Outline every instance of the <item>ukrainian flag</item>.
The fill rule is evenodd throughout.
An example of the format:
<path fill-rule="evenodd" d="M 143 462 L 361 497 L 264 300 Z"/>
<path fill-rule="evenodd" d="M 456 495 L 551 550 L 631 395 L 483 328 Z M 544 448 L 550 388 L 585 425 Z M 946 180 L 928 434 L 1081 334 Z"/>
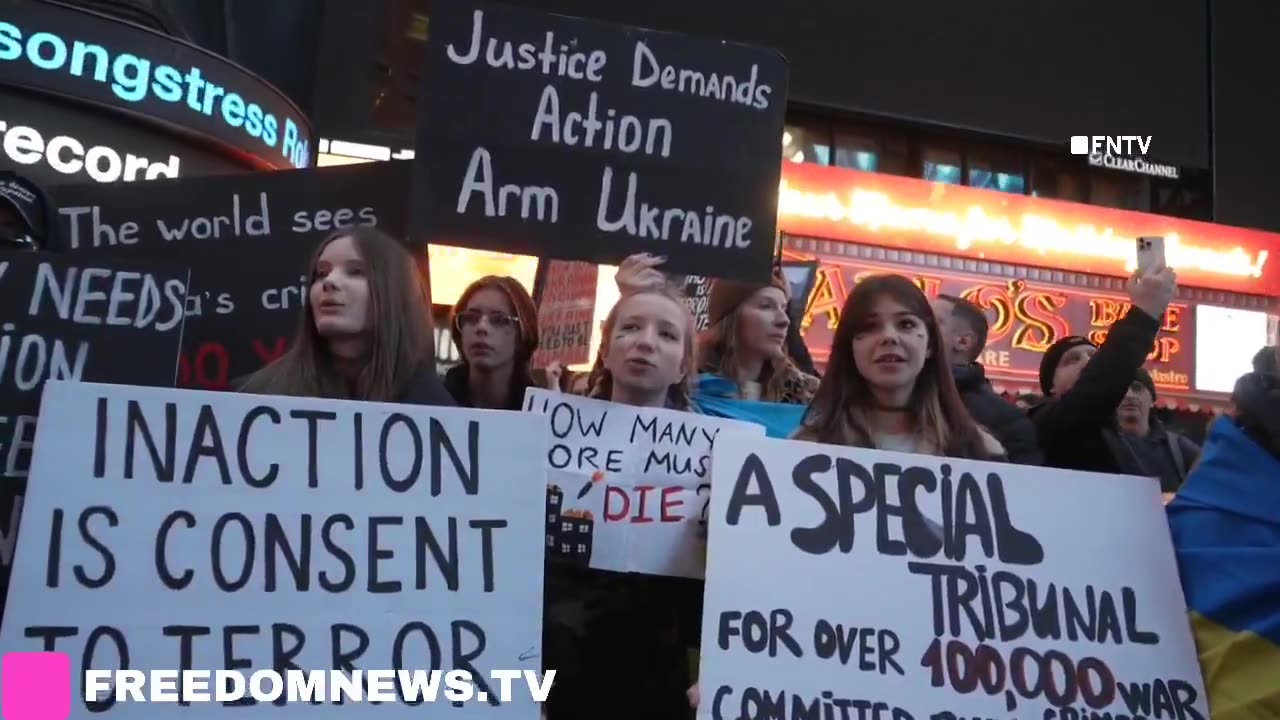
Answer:
<path fill-rule="evenodd" d="M 1221 418 L 1212 426 L 1197 466 L 1168 508 L 1170 526 L 1213 720 L 1280 720 L 1280 460 L 1246 436 L 1230 418 Z"/>

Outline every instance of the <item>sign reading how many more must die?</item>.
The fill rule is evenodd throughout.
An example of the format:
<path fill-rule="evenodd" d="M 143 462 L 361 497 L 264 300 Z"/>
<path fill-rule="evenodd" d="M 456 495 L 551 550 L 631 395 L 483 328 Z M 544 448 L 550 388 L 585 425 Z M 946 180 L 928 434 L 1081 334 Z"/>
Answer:
<path fill-rule="evenodd" d="M 472 0 L 433 0 L 423 90 L 427 109 L 419 118 L 413 200 L 415 230 L 426 242 L 613 265 L 635 253 L 650 252 L 668 257 L 664 270 L 766 282 L 774 245 L 781 164 L 778 159 L 787 95 L 787 61 L 776 51 L 707 38 L 660 32 Z"/>
<path fill-rule="evenodd" d="M 530 388 L 526 391 L 525 410 L 538 416 L 550 432 L 544 464 L 547 469 L 547 495 L 546 542 L 548 553 L 595 569 L 692 578 L 703 577 L 707 535 L 707 513 L 711 491 L 711 454 L 720 439 L 739 432 L 757 440 L 763 436 L 762 426 L 660 408 L 643 408 Z"/>
<path fill-rule="evenodd" d="M 544 496 L 541 468 L 546 436 L 539 418 L 527 414 L 50 381 L 47 385 L 0 651 L 58 651 L 71 655 L 74 718 L 271 717 L 346 718 L 360 716 L 417 719 L 450 701 L 443 685 L 432 703 L 394 689 L 399 701 L 371 702 L 366 692 L 357 708 L 335 704 L 322 686 L 320 703 L 228 708 L 220 703 L 85 701 L 80 670 L 238 670 L 247 678 L 256 670 L 470 671 L 475 686 L 460 708 L 440 708 L 452 717 L 536 720 L 539 712 L 527 684 L 540 670 L 543 534 L 538 508 Z M 511 703 L 501 702 L 500 671 L 522 671 L 510 684 Z"/>
<path fill-rule="evenodd" d="M 785 720 L 1209 720 L 1207 705 L 1158 486 L 1154 480 L 774 440 L 725 436 L 715 447 L 702 647 L 700 720 L 768 717 Z"/>

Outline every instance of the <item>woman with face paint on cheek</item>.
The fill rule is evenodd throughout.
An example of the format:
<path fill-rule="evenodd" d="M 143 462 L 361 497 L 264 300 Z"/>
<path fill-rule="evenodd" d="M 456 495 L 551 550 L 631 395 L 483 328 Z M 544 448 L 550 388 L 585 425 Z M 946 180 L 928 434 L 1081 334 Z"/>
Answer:
<path fill-rule="evenodd" d="M 823 380 L 796 436 L 803 440 L 914 453 L 988 460 L 1003 460 L 1005 453 L 997 440 L 973 421 L 956 388 L 936 318 L 924 293 L 906 277 L 882 274 L 862 280 L 849 295 L 843 307 Z"/>
<path fill-rule="evenodd" d="M 697 645 L 700 634 L 702 582 L 692 579 L 599 571 L 560 563 L 553 559 L 548 563 L 544 629 L 544 666 L 558 670 L 546 711 L 547 720 L 686 718 L 691 713 L 686 692 L 690 686 L 689 650 Z M 590 396 L 632 406 L 685 410 L 689 404 L 689 381 L 694 371 L 694 321 L 680 293 L 663 285 L 653 285 L 619 299 L 603 322 L 599 362 L 590 381 Z"/>
<path fill-rule="evenodd" d="M 429 305 L 416 263 L 405 247 L 380 231 L 369 227 L 339 229 L 318 246 L 308 267 L 311 278 L 308 299 L 291 347 L 279 358 L 247 378 L 238 390 L 250 393 L 448 406 L 455 405 L 435 375 Z"/>

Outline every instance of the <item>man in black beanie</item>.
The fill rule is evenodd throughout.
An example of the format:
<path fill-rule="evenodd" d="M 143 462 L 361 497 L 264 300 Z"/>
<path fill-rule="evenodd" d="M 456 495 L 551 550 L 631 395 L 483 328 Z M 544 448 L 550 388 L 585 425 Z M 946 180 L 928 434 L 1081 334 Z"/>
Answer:
<path fill-rule="evenodd" d="M 1192 440 L 1166 428 L 1160 420 L 1152 415 L 1157 393 L 1153 380 L 1146 369 L 1140 367 L 1117 411 L 1117 420 L 1123 444 L 1114 448 L 1122 466 L 1132 464 L 1127 470 L 1131 473 L 1159 478 L 1163 493 L 1173 493 L 1183 484 L 1189 471 L 1199 457 L 1200 449 Z"/>
<path fill-rule="evenodd" d="M 1047 399 L 1029 411 L 1047 466 L 1076 470 L 1112 473 L 1150 475 L 1125 449 L 1117 424 L 1117 411 L 1152 349 L 1166 310 L 1176 291 L 1176 274 L 1161 262 L 1129 280 L 1128 289 L 1132 304 L 1126 315 L 1111 326 L 1105 342 L 1099 347 L 1085 337 L 1073 336 L 1060 339 L 1047 350 L 1041 362 L 1039 380 Z"/>
<path fill-rule="evenodd" d="M 1252 360 L 1253 371 L 1256 373 L 1267 373 L 1280 375 L 1280 346 L 1264 346 L 1255 355 Z"/>

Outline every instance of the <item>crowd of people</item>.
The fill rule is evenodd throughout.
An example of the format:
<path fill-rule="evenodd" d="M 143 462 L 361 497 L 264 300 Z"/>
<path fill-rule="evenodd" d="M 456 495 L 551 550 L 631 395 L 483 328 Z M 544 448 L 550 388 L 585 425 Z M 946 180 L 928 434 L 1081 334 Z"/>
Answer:
<path fill-rule="evenodd" d="M 1166 495 L 1188 603 L 1199 612 L 1240 601 L 1211 582 L 1212 572 L 1196 563 L 1219 563 L 1233 552 L 1253 565 L 1248 599 L 1280 611 L 1280 349 L 1263 347 L 1235 388 L 1230 412 L 1214 422 L 1203 449 L 1151 417 L 1157 389 L 1143 366 L 1176 289 L 1176 272 L 1160 264 L 1128 280 L 1129 309 L 1099 345 L 1079 336 L 1060 338 L 1044 355 L 1038 377 L 1044 397 L 1030 407 L 995 393 L 979 361 L 989 329 L 984 310 L 961 297 L 929 297 L 905 276 L 879 275 L 859 281 L 843 303 L 827 364 L 820 378 L 796 348 L 789 285 L 778 273 L 766 284 L 714 280 L 709 301 L 709 327 L 700 333 L 683 297 L 662 272 L 662 258 L 640 255 L 623 261 L 616 277 L 621 297 L 608 313 L 592 370 L 578 374 L 557 366 L 536 373 L 530 364 L 539 345 L 536 306 L 528 290 L 512 278 L 490 276 L 473 281 L 454 305 L 449 328 L 462 362 L 440 379 L 434 369 L 429 301 L 416 263 L 401 243 L 373 228 L 339 230 L 319 244 L 310 263 L 310 295 L 286 354 L 236 384 L 241 392 L 512 410 L 521 409 L 526 389 L 537 384 L 618 403 L 712 415 L 762 424 L 768 435 L 857 447 L 1157 478 Z M 545 716 L 553 720 L 687 717 L 698 702 L 695 660 L 701 620 L 701 585 L 693 580 L 591 571 L 547 559 L 543 664 L 558 671 Z M 1241 660 L 1201 637 L 1202 663 L 1219 663 L 1208 681 L 1216 718 L 1264 717 L 1250 712 L 1280 703 L 1280 689 L 1246 697 L 1222 680 Z M 12 242 L 37 233 L 19 206 L 0 203 L 0 233 Z"/>

